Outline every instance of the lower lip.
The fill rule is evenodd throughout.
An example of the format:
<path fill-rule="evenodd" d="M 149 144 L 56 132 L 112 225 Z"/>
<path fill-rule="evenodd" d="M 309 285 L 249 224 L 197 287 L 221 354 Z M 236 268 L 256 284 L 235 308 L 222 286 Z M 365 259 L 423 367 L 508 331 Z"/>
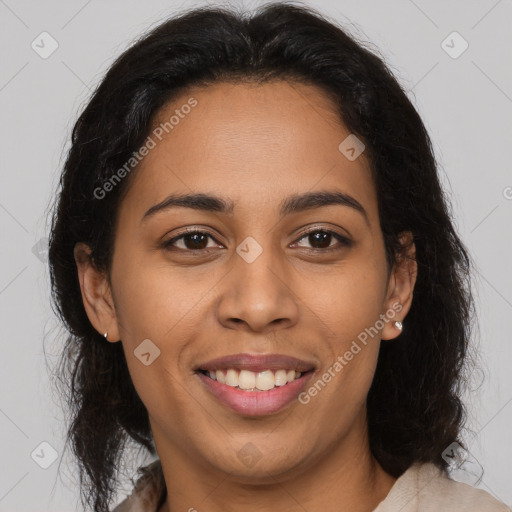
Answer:
<path fill-rule="evenodd" d="M 211 378 L 200 372 L 196 372 L 200 379 L 214 396 L 224 404 L 239 414 L 250 416 L 256 416 L 272 414 L 280 411 L 298 396 L 313 373 L 314 372 L 310 371 L 305 373 L 293 381 L 281 386 L 265 391 L 246 391 L 223 384 Z"/>

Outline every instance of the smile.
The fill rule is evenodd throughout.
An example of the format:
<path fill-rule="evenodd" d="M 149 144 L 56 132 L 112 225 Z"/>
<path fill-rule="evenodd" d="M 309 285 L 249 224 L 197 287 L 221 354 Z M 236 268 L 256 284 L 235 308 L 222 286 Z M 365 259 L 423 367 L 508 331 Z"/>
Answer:
<path fill-rule="evenodd" d="M 214 398 L 216 402 L 241 415 L 248 416 L 258 416 L 278 413 L 293 402 L 304 388 L 316 369 L 314 363 L 281 354 L 260 354 L 254 355 L 245 353 L 230 355 L 200 364 L 196 367 L 195 373 L 206 390 L 209 397 Z"/>

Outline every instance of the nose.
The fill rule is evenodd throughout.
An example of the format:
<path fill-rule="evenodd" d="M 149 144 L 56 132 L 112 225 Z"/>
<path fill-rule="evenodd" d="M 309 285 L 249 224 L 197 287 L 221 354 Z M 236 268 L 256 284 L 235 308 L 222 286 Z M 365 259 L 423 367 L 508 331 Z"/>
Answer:
<path fill-rule="evenodd" d="M 250 330 L 264 334 L 278 328 L 287 328 L 296 324 L 299 315 L 298 298 L 293 290 L 293 268 L 286 267 L 284 263 L 279 264 L 276 258 L 272 258 L 271 251 L 267 250 L 262 252 L 260 256 L 253 262 L 249 263 L 236 254 L 232 263 L 233 267 L 223 281 L 217 308 L 218 319 L 224 327 L 239 330 Z"/>

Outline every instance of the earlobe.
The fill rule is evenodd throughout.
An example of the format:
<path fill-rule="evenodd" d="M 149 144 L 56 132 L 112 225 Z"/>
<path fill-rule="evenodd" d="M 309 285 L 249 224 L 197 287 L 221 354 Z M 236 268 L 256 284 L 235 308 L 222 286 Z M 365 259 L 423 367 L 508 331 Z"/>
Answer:
<path fill-rule="evenodd" d="M 96 268 L 91 258 L 91 249 L 85 243 L 79 242 L 74 246 L 74 256 L 77 267 L 78 275 L 84 308 L 91 323 L 98 332 L 103 336 L 105 332 L 108 332 L 108 342 L 115 342 L 119 340 L 119 333 L 115 308 L 109 284 L 105 272 Z"/>
<path fill-rule="evenodd" d="M 403 248 L 403 251 L 394 267 L 389 279 L 387 299 L 385 303 L 386 313 L 385 313 L 389 320 L 383 328 L 381 339 L 386 340 L 390 340 L 395 338 L 401 334 L 402 330 L 406 324 L 405 318 L 410 309 L 412 303 L 414 287 L 416 282 L 417 273 L 416 250 L 412 233 L 408 231 L 401 234 L 399 238 Z M 386 312 L 391 312 L 389 316 Z"/>

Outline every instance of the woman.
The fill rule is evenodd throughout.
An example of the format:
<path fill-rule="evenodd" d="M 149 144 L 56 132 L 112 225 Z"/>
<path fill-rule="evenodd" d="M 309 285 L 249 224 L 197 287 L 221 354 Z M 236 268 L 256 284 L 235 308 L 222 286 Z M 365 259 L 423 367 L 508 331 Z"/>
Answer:
<path fill-rule="evenodd" d="M 218 8 L 196 9 L 164 22 L 132 46 L 113 64 L 76 123 L 53 218 L 50 257 L 54 303 L 70 334 L 62 359 L 72 418 L 68 438 L 80 465 L 82 500 L 97 512 L 108 512 L 127 440 L 159 457 L 142 470 L 134 492 L 114 510 L 140 512 L 255 510 L 362 511 L 508 510 L 488 493 L 447 478 L 450 460 L 460 463 L 465 410 L 460 399 L 474 310 L 469 279 L 470 259 L 454 228 L 439 180 L 430 140 L 420 117 L 382 60 L 311 9 L 276 3 L 250 16 Z"/>

